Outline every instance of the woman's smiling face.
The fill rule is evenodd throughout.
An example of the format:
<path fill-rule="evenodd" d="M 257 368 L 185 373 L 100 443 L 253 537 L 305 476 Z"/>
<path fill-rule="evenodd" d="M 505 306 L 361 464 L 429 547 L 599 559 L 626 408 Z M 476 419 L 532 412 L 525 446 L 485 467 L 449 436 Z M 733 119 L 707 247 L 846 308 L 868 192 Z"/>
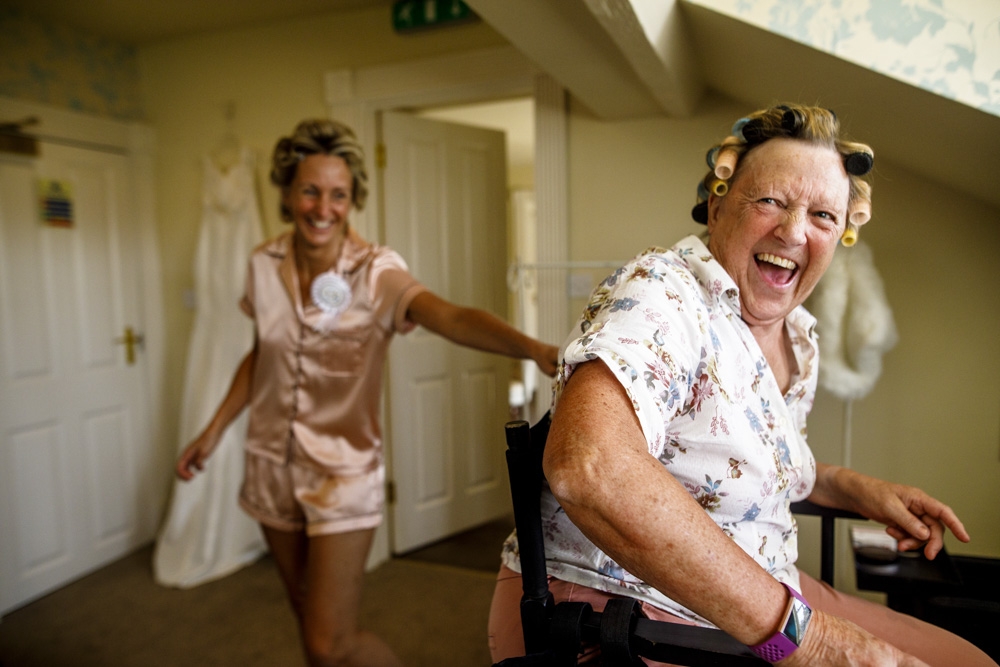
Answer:
<path fill-rule="evenodd" d="M 725 197 L 710 196 L 708 227 L 710 234 L 709 248 L 739 287 L 743 319 L 752 326 L 772 324 L 780 321 L 807 298 L 827 268 L 846 225 L 849 181 L 840 155 L 833 149 L 793 139 L 779 138 L 767 141 L 743 156 Z"/>
<path fill-rule="evenodd" d="M 293 181 L 282 190 L 282 201 L 292 220 L 297 237 L 309 247 L 325 246 L 332 240 L 343 236 L 352 204 L 353 177 L 345 160 L 338 156 L 314 154 L 305 157 L 298 165 Z"/>

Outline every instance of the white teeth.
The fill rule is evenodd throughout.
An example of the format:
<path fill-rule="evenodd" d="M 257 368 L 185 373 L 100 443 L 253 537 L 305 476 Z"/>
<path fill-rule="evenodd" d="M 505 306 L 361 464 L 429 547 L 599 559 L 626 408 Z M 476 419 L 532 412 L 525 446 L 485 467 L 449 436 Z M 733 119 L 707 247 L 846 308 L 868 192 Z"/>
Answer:
<path fill-rule="evenodd" d="M 790 260 L 786 259 L 767 253 L 761 253 L 755 257 L 760 261 L 770 263 L 786 269 L 793 270 L 797 268 L 797 264 Z"/>
<path fill-rule="evenodd" d="M 314 228 L 318 229 L 323 230 L 327 229 L 333 225 L 333 222 L 329 220 L 323 221 L 312 220 L 310 223 Z"/>

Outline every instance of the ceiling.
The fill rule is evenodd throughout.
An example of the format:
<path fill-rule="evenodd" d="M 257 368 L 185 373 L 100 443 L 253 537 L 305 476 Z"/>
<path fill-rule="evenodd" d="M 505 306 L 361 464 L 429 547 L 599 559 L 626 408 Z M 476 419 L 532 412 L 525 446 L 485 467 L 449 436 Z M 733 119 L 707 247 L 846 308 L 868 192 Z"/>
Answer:
<path fill-rule="evenodd" d="M 351 10 L 392 5 L 394 0 L 94 0 L 83 2 L 68 2 L 64 0 L 2 0 L 2 7 L 15 9 L 48 22 L 66 24 L 101 37 L 137 46 L 197 33 L 342 10 Z"/>
<path fill-rule="evenodd" d="M 784 99 L 821 100 L 830 107 L 849 112 L 854 136 L 879 137 L 880 156 L 1000 207 L 1000 188 L 995 187 L 995 174 L 1000 172 L 1000 118 L 883 76 L 693 4 L 670 0 L 672 30 L 665 43 L 672 48 L 651 44 L 638 22 L 630 0 L 466 0 L 473 10 L 522 53 L 559 82 L 596 115 L 609 120 L 690 113 L 707 88 L 756 108 Z M 53 23 L 64 23 L 90 33 L 138 46 L 192 34 L 322 13 L 384 7 L 388 12 L 394 0 L 88 0 L 0 0 L 1 5 Z"/>

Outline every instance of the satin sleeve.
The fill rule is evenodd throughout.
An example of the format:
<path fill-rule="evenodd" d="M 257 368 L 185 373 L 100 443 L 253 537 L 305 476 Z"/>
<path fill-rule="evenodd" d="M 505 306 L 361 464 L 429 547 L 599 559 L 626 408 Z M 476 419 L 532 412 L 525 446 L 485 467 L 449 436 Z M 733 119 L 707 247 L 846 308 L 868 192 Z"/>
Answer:
<path fill-rule="evenodd" d="M 408 270 L 406 263 L 398 253 L 386 248 L 373 261 L 370 274 L 371 290 L 376 320 L 384 330 L 405 334 L 417 325 L 406 317 L 409 307 L 416 295 L 428 290 Z"/>

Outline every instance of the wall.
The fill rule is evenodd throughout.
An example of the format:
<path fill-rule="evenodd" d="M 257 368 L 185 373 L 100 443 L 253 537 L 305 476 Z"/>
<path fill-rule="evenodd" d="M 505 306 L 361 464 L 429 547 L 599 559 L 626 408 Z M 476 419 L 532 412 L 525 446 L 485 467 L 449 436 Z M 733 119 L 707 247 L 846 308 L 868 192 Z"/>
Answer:
<path fill-rule="evenodd" d="M 61 25 L 46 24 L 27 17 L 16 11 L 0 7 L 0 91 L 0 95 L 123 120 L 141 120 L 138 69 L 135 51 L 132 47 L 101 38 Z"/>
<path fill-rule="evenodd" d="M 570 225 L 569 254 L 572 261 L 627 260 L 648 247 L 656 245 L 668 247 L 683 236 L 702 232 L 705 228 L 690 219 L 689 212 L 695 201 L 697 183 L 706 170 L 705 153 L 745 110 L 731 101 L 719 98 L 706 99 L 695 115 L 686 119 L 654 118 L 620 122 L 606 122 L 596 119 L 579 104 L 571 104 L 570 127 Z M 605 276 L 606 270 L 573 271 L 578 274 L 590 273 L 594 286 Z M 585 301 L 578 298 L 571 303 L 570 314 L 574 321 Z"/>
<path fill-rule="evenodd" d="M 875 176 L 873 221 L 863 229 L 862 238 L 872 247 L 899 330 L 900 342 L 885 358 L 883 374 L 871 395 L 853 403 L 852 467 L 879 477 L 920 486 L 953 506 L 974 538 L 967 546 L 949 537 L 947 547 L 954 552 L 1000 557 L 1000 374 L 1000 299 L 995 286 L 1000 283 L 1000 211 L 910 174 L 905 168 L 879 159 Z M 733 121 L 750 109 L 727 100 L 708 99 L 692 119 L 653 119 L 610 123 L 596 120 L 578 105 L 572 105 L 570 121 L 570 251 L 572 261 L 625 259 L 651 245 L 669 245 L 682 236 L 703 230 L 689 218 L 697 181 L 705 172 L 704 151 L 727 133 Z M 821 461 L 841 462 L 844 403 L 828 394 L 820 394 L 810 425 L 810 441 Z M 870 142 L 878 155 L 878 137 L 858 137 Z"/>
<path fill-rule="evenodd" d="M 144 107 L 159 140 L 157 207 L 162 258 L 169 358 L 172 362 L 167 382 L 168 395 L 181 396 L 185 356 L 194 313 L 184 306 L 184 293 L 193 287 L 192 265 L 200 217 L 201 157 L 219 143 L 227 132 L 225 112 L 230 103 L 235 111 L 233 126 L 239 137 L 256 151 L 261 210 L 269 237 L 284 229 L 278 217 L 277 191 L 267 180 L 269 155 L 278 137 L 288 134 L 302 118 L 327 116 L 322 77 L 328 71 L 445 54 L 503 44 L 503 40 L 482 22 L 407 35 L 393 34 L 388 7 L 383 7 L 280 22 L 252 28 L 206 34 L 143 47 L 139 51 Z"/>

